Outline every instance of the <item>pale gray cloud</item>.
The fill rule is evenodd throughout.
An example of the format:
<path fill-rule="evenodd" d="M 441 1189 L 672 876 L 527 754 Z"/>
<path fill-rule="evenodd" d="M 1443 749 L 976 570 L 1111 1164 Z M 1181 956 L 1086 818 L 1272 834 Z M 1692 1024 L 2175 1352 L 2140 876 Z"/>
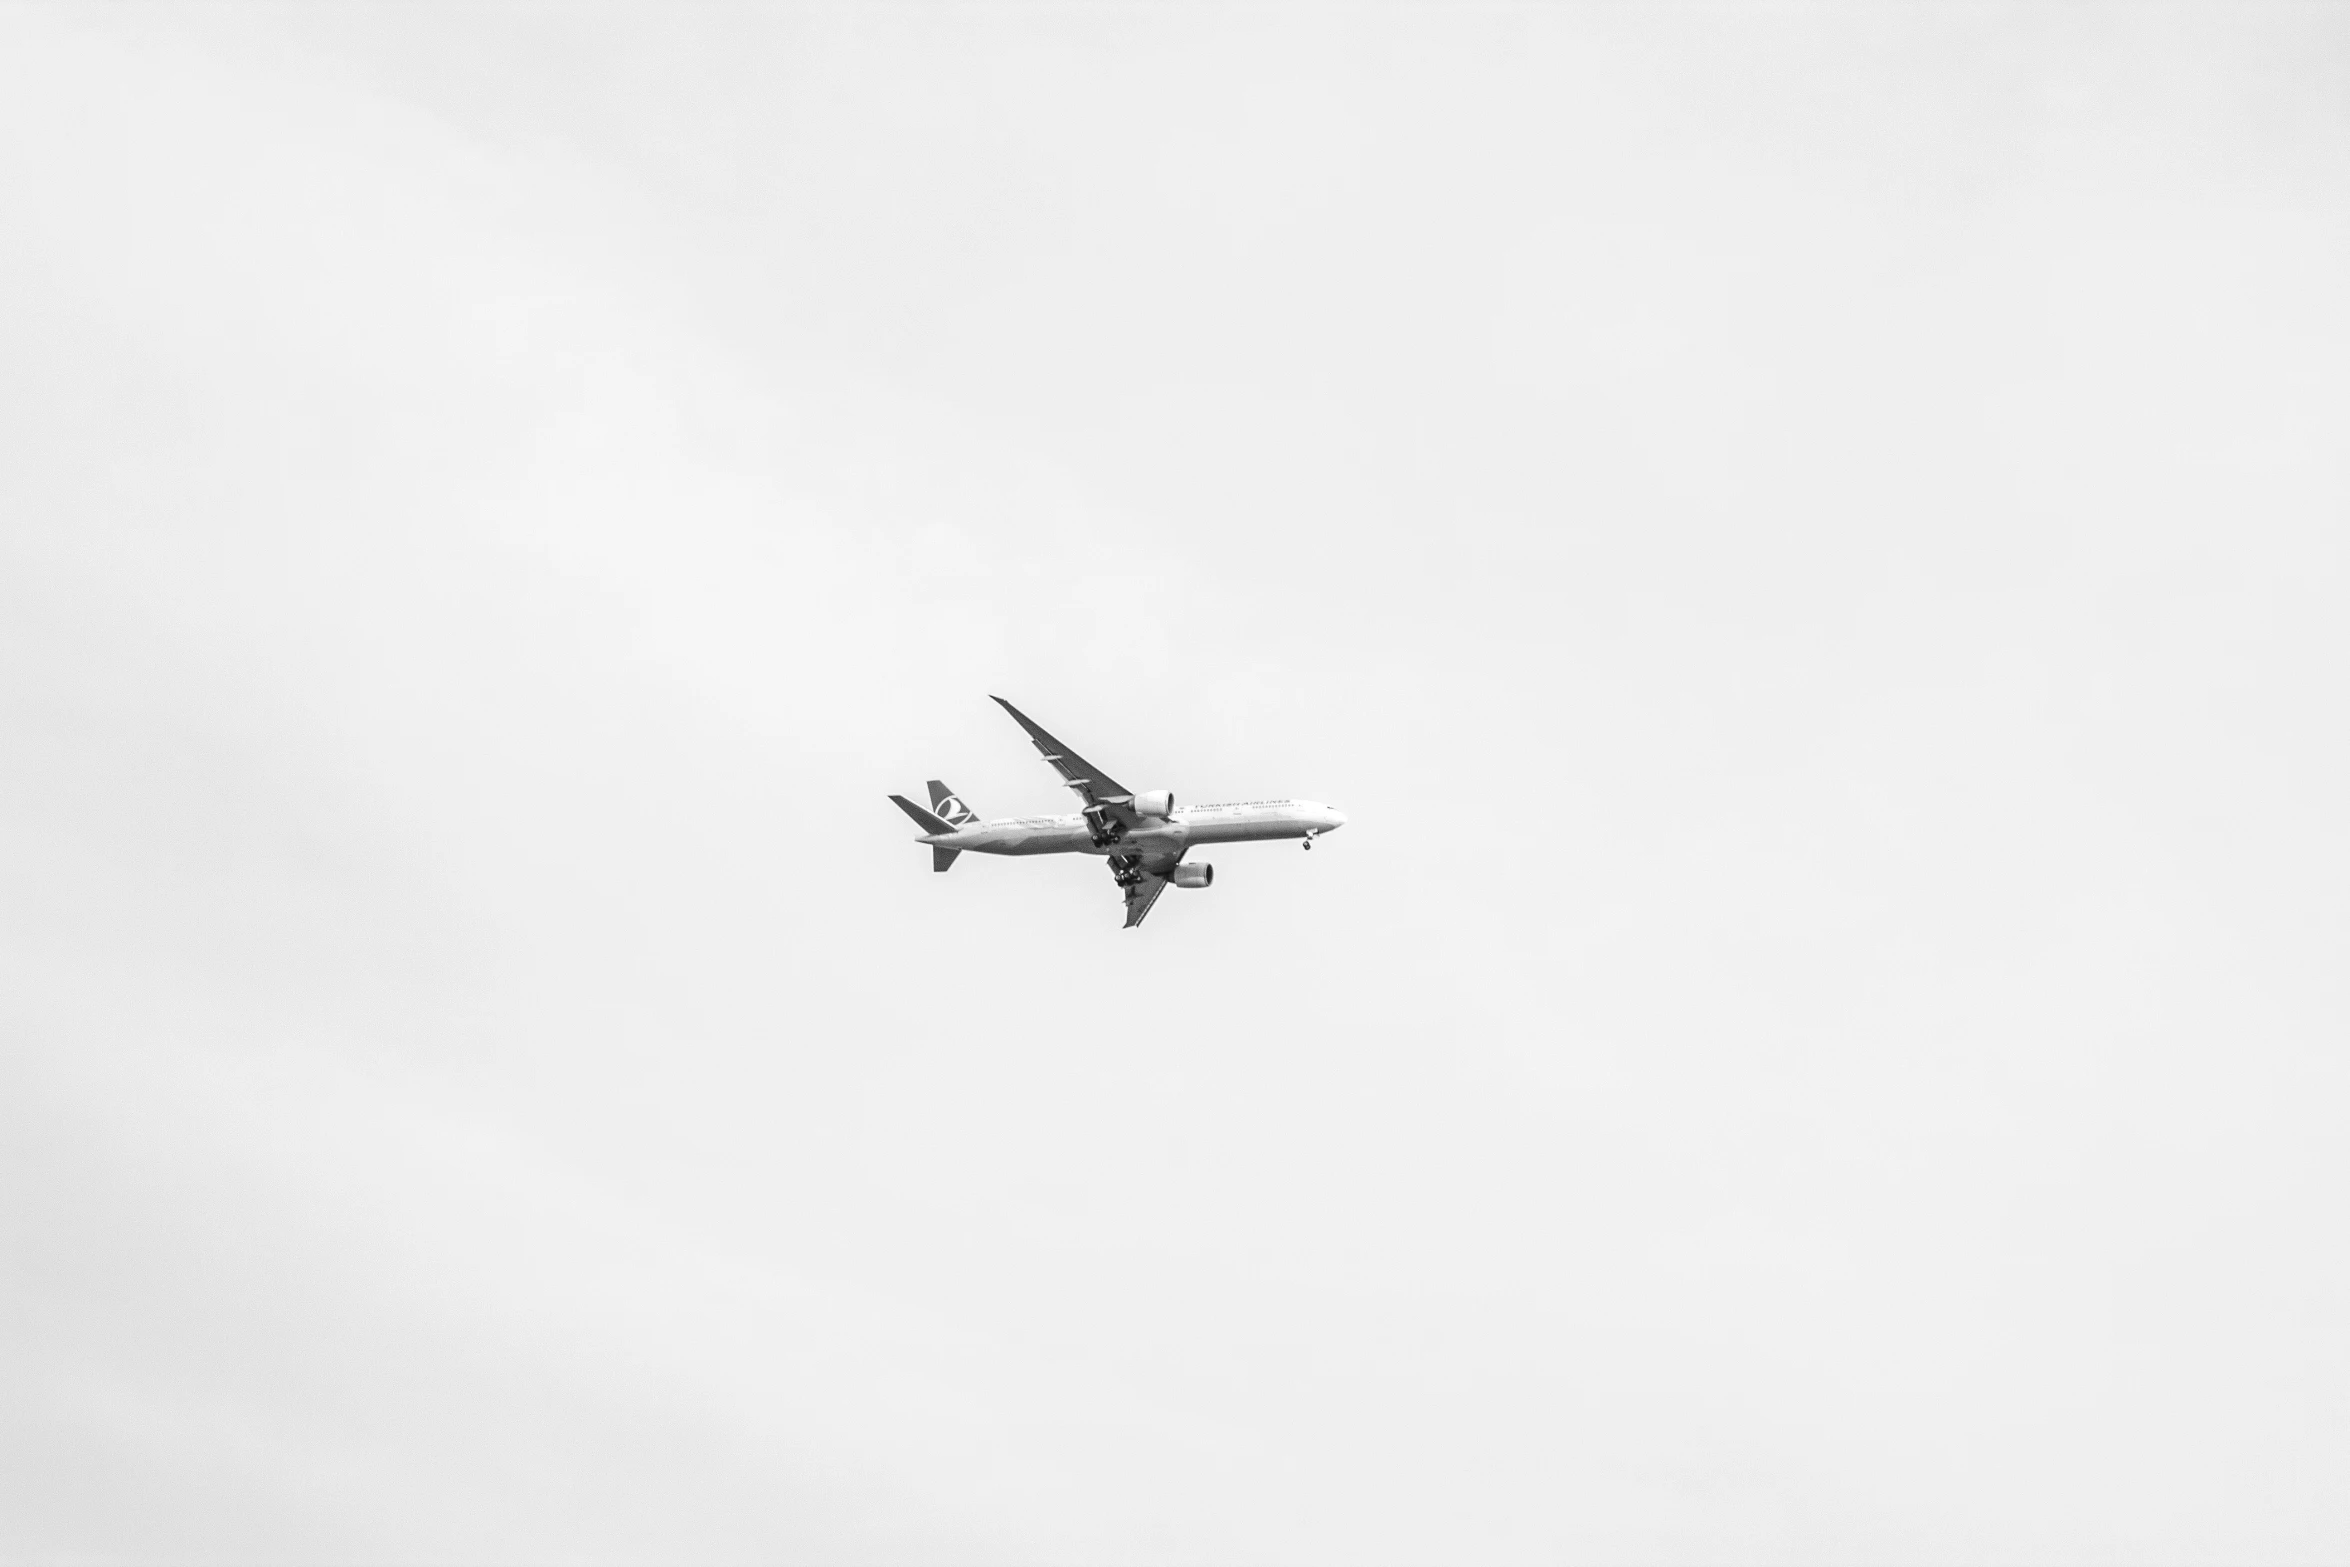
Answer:
<path fill-rule="evenodd" d="M 2344 1037 L 2345 535 L 2350 163 L 2340 23 L 2317 8 L 700 8 L 19 6 L 0 16 L 0 847 L 0 1558 L 43 1561 L 2310 1562 L 2350 1550 Z M 944 775 L 983 813 L 1043 808 L 1058 791 L 985 694 L 1000 691 L 1142 786 L 1331 799 L 1354 819 L 1324 853 L 1225 853 L 1216 886 L 1125 933 L 1098 865 L 966 861 L 936 878 L 881 795 Z"/>

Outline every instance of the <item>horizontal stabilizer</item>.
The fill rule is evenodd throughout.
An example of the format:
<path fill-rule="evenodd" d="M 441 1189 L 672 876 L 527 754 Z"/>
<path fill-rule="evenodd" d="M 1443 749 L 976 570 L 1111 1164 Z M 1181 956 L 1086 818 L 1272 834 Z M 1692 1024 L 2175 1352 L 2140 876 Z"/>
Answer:
<path fill-rule="evenodd" d="M 953 826 L 927 810 L 915 804 L 901 795 L 893 794 L 888 797 L 929 834 L 949 834 L 955 830 Z"/>
<path fill-rule="evenodd" d="M 952 848 L 933 845 L 933 864 L 934 872 L 944 872 L 948 870 L 962 851 Z"/>

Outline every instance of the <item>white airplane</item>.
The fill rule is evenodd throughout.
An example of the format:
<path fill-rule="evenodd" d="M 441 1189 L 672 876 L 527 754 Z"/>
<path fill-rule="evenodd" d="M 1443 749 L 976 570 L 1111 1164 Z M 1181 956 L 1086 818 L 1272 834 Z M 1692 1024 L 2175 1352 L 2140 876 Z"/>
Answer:
<path fill-rule="evenodd" d="M 996 697 L 1085 804 L 1079 813 L 982 821 L 941 780 L 928 781 L 932 807 L 926 810 L 900 795 L 889 796 L 923 831 L 918 841 L 932 846 L 934 872 L 945 872 L 964 851 L 1009 855 L 1088 853 L 1106 856 L 1125 899 L 1125 928 L 1139 926 L 1166 885 L 1203 889 L 1213 883 L 1212 865 L 1181 863 L 1191 846 L 1211 843 L 1300 838 L 1309 851 L 1319 835 L 1346 825 L 1347 816 L 1332 807 L 1309 801 L 1274 799 L 1178 808 L 1170 791 L 1131 792 L 1055 739 L 1002 698 Z"/>

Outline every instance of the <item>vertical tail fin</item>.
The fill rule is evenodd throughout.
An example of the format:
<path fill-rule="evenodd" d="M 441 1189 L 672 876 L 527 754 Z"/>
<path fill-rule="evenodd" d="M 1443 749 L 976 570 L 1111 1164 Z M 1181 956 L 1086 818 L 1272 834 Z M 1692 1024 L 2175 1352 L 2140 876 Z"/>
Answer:
<path fill-rule="evenodd" d="M 958 828 L 970 824 L 978 819 L 975 813 L 952 791 L 941 780 L 933 779 L 927 783 L 933 813 Z"/>

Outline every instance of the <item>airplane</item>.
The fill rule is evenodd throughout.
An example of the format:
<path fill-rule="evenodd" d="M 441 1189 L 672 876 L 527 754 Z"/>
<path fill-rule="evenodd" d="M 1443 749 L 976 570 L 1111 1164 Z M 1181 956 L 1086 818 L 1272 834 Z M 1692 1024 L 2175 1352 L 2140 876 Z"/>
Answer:
<path fill-rule="evenodd" d="M 995 697 L 1084 804 L 1076 814 L 982 820 L 940 780 L 927 781 L 932 805 L 926 810 L 899 794 L 888 797 L 923 830 L 917 841 L 931 845 L 934 872 L 946 872 L 962 852 L 1014 855 L 1085 853 L 1105 855 L 1125 901 L 1125 929 L 1140 925 L 1165 887 L 1204 888 L 1213 884 L 1213 865 L 1182 863 L 1189 849 L 1201 844 L 1301 838 L 1308 851 L 1320 835 L 1346 825 L 1345 813 L 1310 800 L 1262 800 L 1178 807 L 1170 790 L 1131 792 L 1053 737 L 1006 700 Z"/>

